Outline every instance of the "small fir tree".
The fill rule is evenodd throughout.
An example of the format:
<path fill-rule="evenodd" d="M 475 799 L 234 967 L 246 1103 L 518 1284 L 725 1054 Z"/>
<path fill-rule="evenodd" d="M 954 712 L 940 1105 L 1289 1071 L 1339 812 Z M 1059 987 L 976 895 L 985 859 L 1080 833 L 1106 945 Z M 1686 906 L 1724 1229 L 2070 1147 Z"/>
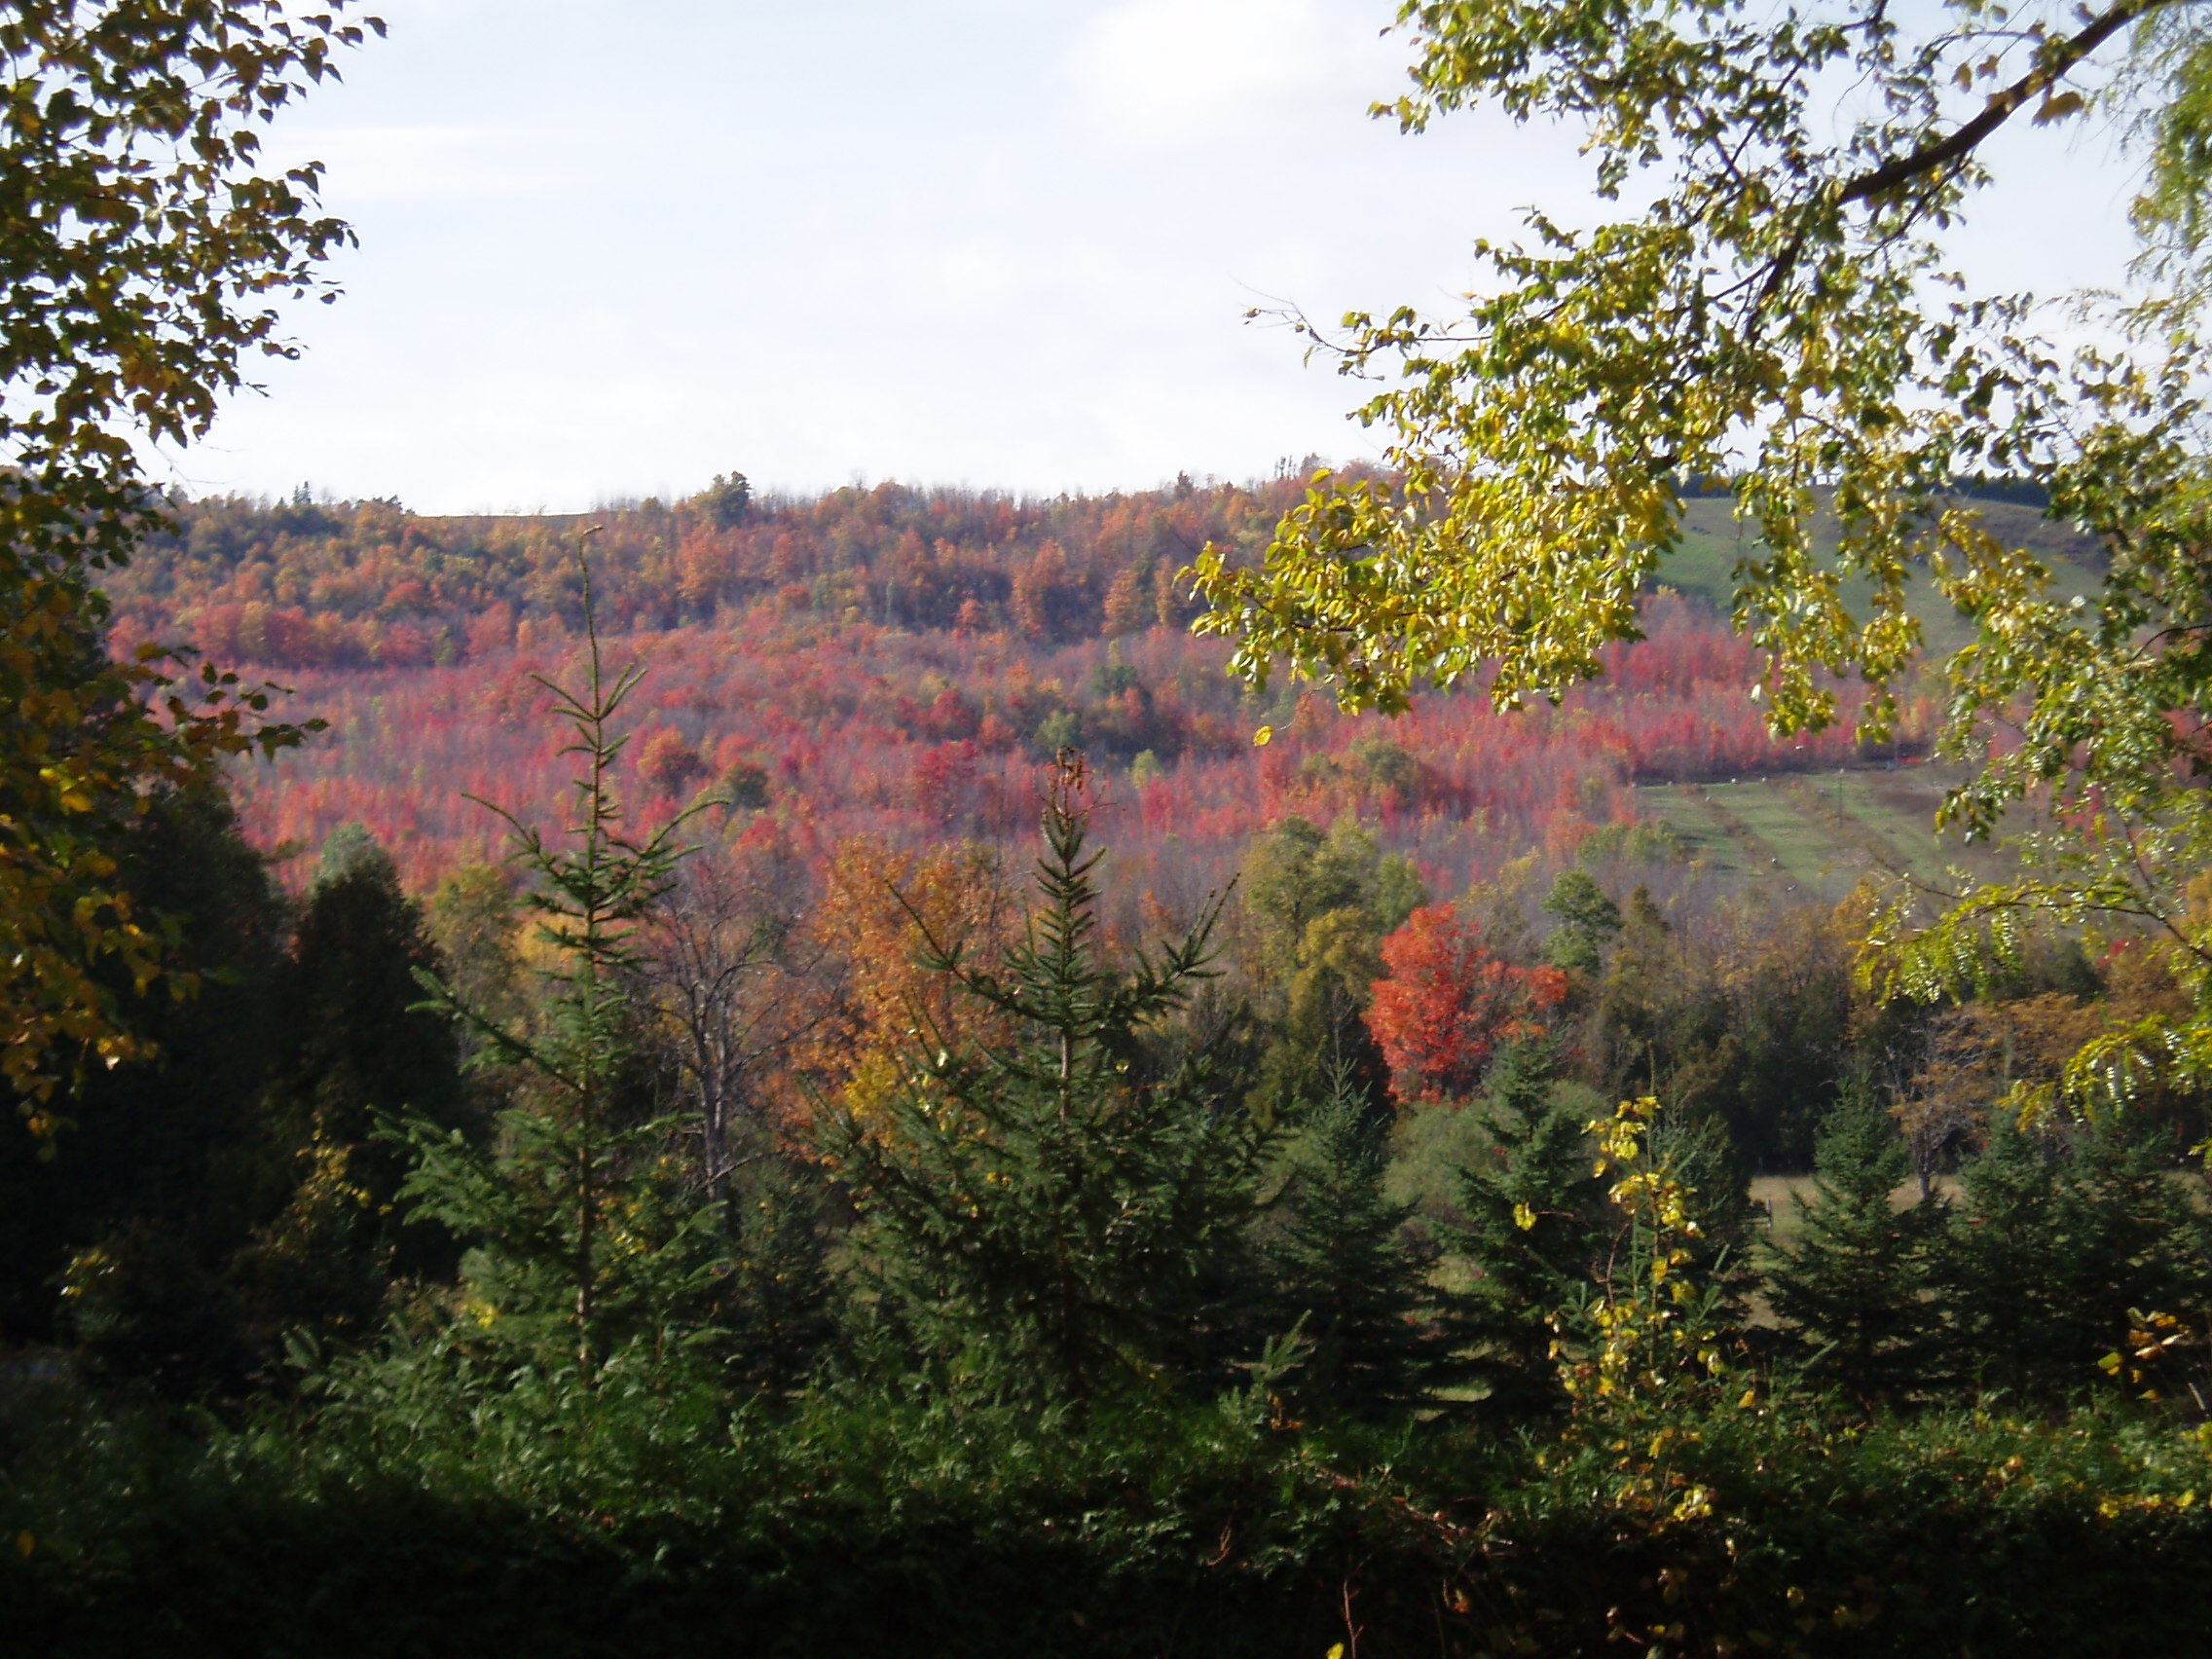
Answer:
<path fill-rule="evenodd" d="M 238 1263 L 242 1292 L 268 1339 L 300 1325 L 333 1336 L 358 1334 L 376 1316 L 391 1278 L 451 1273 L 457 1253 L 444 1228 L 405 1224 L 397 1200 L 409 1169 L 399 1148 L 377 1137 L 381 1120 L 403 1113 L 447 1132 L 478 1132 L 450 1024 L 422 1004 L 417 973 L 444 971 L 438 952 L 425 934 L 422 906 L 405 895 L 391 860 L 359 824 L 334 830 L 320 856 L 276 990 L 276 1051 L 265 1102 L 268 1131 L 293 1163 L 290 1197 Z"/>
<path fill-rule="evenodd" d="M 879 1114 L 838 1113 L 827 1127 L 828 1151 L 862 1213 L 893 1300 L 915 1328 L 954 1348 L 1004 1353 L 1053 1394 L 1080 1403 L 1116 1372 L 1171 1365 L 1190 1354 L 1212 1257 L 1234 1249 L 1250 1212 L 1261 1133 L 1235 1100 L 1236 1085 L 1202 1048 L 1162 1062 L 1151 1038 L 1211 973 L 1209 938 L 1218 903 L 1184 939 L 1120 972 L 1101 964 L 1094 941 L 1098 853 L 1087 851 L 1087 778 L 1080 755 L 1060 755 L 1050 793 L 1036 884 L 1043 902 L 998 972 L 971 963 L 964 947 L 929 940 L 920 961 L 1012 1035 L 999 1043 L 949 1040 L 926 1017 L 903 1058 L 901 1084 Z"/>
<path fill-rule="evenodd" d="M 1427 1400 L 1447 1376 L 1453 1333 L 1421 1262 L 1401 1235 L 1417 1206 L 1390 1202 L 1384 1195 L 1383 1125 L 1351 1067 L 1340 1061 L 1330 1067 L 1328 1094 L 1308 1108 L 1289 1163 L 1285 1220 L 1265 1248 L 1282 1326 L 1300 1320 L 1307 1352 L 1291 1390 L 1310 1407 L 1370 1417 Z"/>
<path fill-rule="evenodd" d="M 1933 1252 L 1944 1222 L 1940 1201 L 1924 1198 L 1901 1212 L 1894 1207 L 1891 1195 L 1910 1174 L 1910 1157 L 1889 1117 L 1861 1081 L 1833 1110 L 1818 1143 L 1814 1198 L 1796 1198 L 1802 1225 L 1790 1247 L 1773 1252 L 1768 1274 L 1769 1297 L 1810 1377 L 1832 1382 L 1865 1404 L 1899 1400 L 1926 1384 L 1943 1346 L 1942 1315 L 1932 1300 Z"/>
<path fill-rule="evenodd" d="M 2068 1399 L 2098 1383 L 2100 1361 L 2126 1342 L 2133 1311 L 2205 1317 L 2212 1268 L 2205 1252 L 2205 1222 L 2172 1175 L 2172 1149 L 2156 1127 L 2126 1121 L 2032 1129 L 2000 1112 L 1992 1124 L 1986 1148 L 1961 1170 L 1962 1197 L 1942 1242 L 1942 1273 L 1955 1308 L 1959 1354 L 1978 1386 L 2039 1400 Z"/>
<path fill-rule="evenodd" d="M 628 833 L 611 776 L 626 742 L 611 726 L 645 673 L 634 663 L 608 680 L 596 628 L 589 567 L 578 548 L 587 641 L 587 680 L 579 692 L 538 677 L 573 736 L 563 752 L 580 762 L 571 786 L 576 812 L 563 846 L 490 802 L 510 829 L 548 965 L 538 970 L 540 1015 L 529 1025 L 502 1022 L 431 974 L 420 977 L 436 1001 L 482 1040 L 475 1063 L 504 1066 L 518 1077 L 519 1103 L 500 1115 L 496 1147 L 488 1151 L 417 1119 L 403 1130 L 418 1159 L 404 1190 L 417 1210 L 477 1243 L 464 1266 L 470 1312 L 494 1337 L 508 1334 L 545 1357 L 565 1350 L 587 1386 L 618 1346 L 644 1340 L 662 1352 L 670 1340 L 694 1337 L 718 1268 L 713 1208 L 688 1201 L 672 1147 L 676 1125 L 659 1113 L 636 1020 L 634 932 L 674 880 L 681 816 L 643 839 Z"/>
<path fill-rule="evenodd" d="M 796 1160 L 771 1153 L 750 1162 L 735 1177 L 726 1200 L 730 1260 L 719 1288 L 719 1310 L 730 1337 L 730 1373 L 741 1385 L 764 1395 L 786 1394 L 802 1384 L 835 1333 L 834 1289 L 830 1265 L 831 1235 L 827 1224 L 819 1172 Z"/>
<path fill-rule="evenodd" d="M 1748 1313 L 1748 1297 L 1757 1281 L 1751 1245 L 1752 1217 L 1748 1172 L 1726 1120 L 1708 1105 L 1670 1102 L 1656 1109 L 1641 1132 L 1647 1155 L 1666 1163 L 1694 1224 L 1678 1242 L 1686 1254 L 1684 1267 L 1710 1304 L 1706 1315 L 1710 1323 L 1734 1330 L 1742 1327 Z"/>
<path fill-rule="evenodd" d="M 2042 1349 L 2067 1314 L 2065 1247 L 2057 1213 L 2061 1203 L 2061 1153 L 2055 1141 L 2024 1133 L 2002 1113 L 1992 1124 L 1986 1146 L 1960 1170 L 1961 1199 L 1940 1247 L 1944 1290 L 1954 1307 L 1959 1330 L 1955 1356 L 1967 1382 L 1984 1388 L 2033 1392 L 2048 1372 Z"/>
<path fill-rule="evenodd" d="M 1552 1315 L 1564 1305 L 1586 1294 L 1605 1249 L 1605 1188 L 1594 1169 L 1582 1114 L 1553 1096 L 1558 1049 L 1549 1039 L 1525 1039 L 1506 1048 L 1492 1071 L 1490 1095 L 1482 1104 L 1492 1141 L 1485 1155 L 1457 1170 L 1459 1199 L 1466 1221 L 1446 1231 L 1447 1244 L 1469 1259 L 1477 1274 L 1465 1312 L 1475 1374 L 1488 1384 L 1491 1411 L 1516 1416 L 1558 1409 L 1566 1400 L 1553 1356 Z"/>

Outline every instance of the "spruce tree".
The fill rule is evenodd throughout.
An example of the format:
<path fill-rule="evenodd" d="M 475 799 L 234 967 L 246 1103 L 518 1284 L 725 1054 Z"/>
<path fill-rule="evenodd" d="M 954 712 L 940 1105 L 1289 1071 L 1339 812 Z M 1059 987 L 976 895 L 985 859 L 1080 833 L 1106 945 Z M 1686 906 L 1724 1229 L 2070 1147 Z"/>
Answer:
<path fill-rule="evenodd" d="M 436 1001 L 483 1042 L 473 1063 L 503 1066 L 517 1078 L 518 1103 L 500 1114 L 493 1149 L 416 1118 L 403 1130 L 418 1160 L 403 1191 L 416 1211 L 476 1243 L 463 1266 L 470 1313 L 493 1341 L 506 1339 L 591 1384 L 611 1354 L 627 1344 L 647 1343 L 655 1354 L 699 1336 L 719 1263 L 713 1208 L 690 1201 L 671 1149 L 677 1125 L 661 1109 L 637 1018 L 635 930 L 673 883 L 681 817 L 643 838 L 628 832 L 611 776 L 626 742 L 612 724 L 645 674 L 635 663 L 609 679 L 596 629 L 589 569 L 579 550 L 587 642 L 586 680 L 579 691 L 539 677 L 572 737 L 562 754 L 575 757 L 574 815 L 561 843 L 497 806 L 513 834 L 514 858 L 530 879 L 522 898 L 545 948 L 535 1021 L 505 1023 L 432 975 L 421 976 Z"/>
<path fill-rule="evenodd" d="M 1959 1331 L 1955 1356 L 1963 1381 L 1988 1390 L 2035 1392 L 2049 1371 L 2043 1350 L 2066 1314 L 2066 1255 L 2059 1219 L 2062 1152 L 2055 1139 L 2024 1133 L 2006 1114 L 1996 1116 L 1987 1144 L 1961 1169 L 1962 1198 L 1942 1242 L 1941 1261 L 1946 1293 L 1954 1305 Z"/>
<path fill-rule="evenodd" d="M 277 987 L 276 1029 L 278 1047 L 265 1102 L 267 1127 L 278 1156 L 290 1161 L 291 1189 L 279 1211 L 238 1261 L 240 1288 L 266 1342 L 298 1325 L 340 1336 L 357 1333 L 374 1317 L 392 1278 L 451 1272 L 456 1254 L 443 1228 L 405 1225 L 396 1208 L 407 1161 L 377 1129 L 386 1116 L 407 1113 L 447 1130 L 476 1131 L 450 1024 L 421 1004 L 416 975 L 442 966 L 424 931 L 421 906 L 404 895 L 393 862 L 359 824 L 349 824 L 332 832 L 312 881 Z"/>
<path fill-rule="evenodd" d="M 68 1095 L 69 1130 L 46 1146 L 21 1133 L 0 1153 L 0 1329 L 10 1341 L 75 1339 L 94 1374 L 144 1382 L 176 1397 L 242 1388 L 262 1359 L 232 1277 L 231 1261 L 282 1198 L 293 1161 L 262 1131 L 260 1105 L 280 1036 L 276 1014 L 288 916 L 265 858 L 247 842 L 222 799 L 157 797 L 128 838 L 121 878 L 151 912 L 180 917 L 188 930 L 170 969 L 199 977 L 199 994 L 180 997 L 162 987 L 132 1004 L 134 1029 L 158 1048 L 113 1068 L 92 1067 Z M 130 981 L 116 971 L 115 992 L 128 997 Z"/>
<path fill-rule="evenodd" d="M 1944 1273 L 1956 1309 L 1959 1355 L 1969 1378 L 1980 1387 L 2035 1400 L 2063 1401 L 2098 1383 L 2100 1360 L 2124 1344 L 2132 1310 L 2203 1316 L 2208 1297 L 2203 1223 L 2171 1174 L 2171 1148 L 2153 1126 L 2124 1121 L 2032 1130 L 1999 1113 L 1984 1150 L 1961 1170 L 1962 1198 L 1943 1242 Z"/>
<path fill-rule="evenodd" d="M 867 1225 L 866 1235 L 900 1313 L 941 1346 L 1011 1360 L 1004 1377 L 1080 1403 L 1116 1374 L 1189 1363 L 1213 1259 L 1234 1249 L 1250 1213 L 1261 1134 L 1235 1098 L 1236 1085 L 1203 1049 L 1163 1059 L 1152 1038 L 1211 972 L 1209 938 L 1218 904 L 1185 937 L 1119 971 L 1101 963 L 1095 943 L 1097 852 L 1088 852 L 1087 778 L 1080 754 L 1061 753 L 1044 816 L 1038 908 L 1000 970 L 972 963 L 963 947 L 930 940 L 919 960 L 1013 1033 L 1000 1045 L 954 1041 L 923 1023 L 903 1058 L 901 1084 L 886 1109 L 864 1120 L 848 1109 L 826 1126 L 827 1149 Z"/>
<path fill-rule="evenodd" d="M 1677 1242 L 1687 1255 L 1681 1267 L 1711 1299 L 1705 1316 L 1714 1329 L 1740 1329 L 1748 1315 L 1748 1297 L 1757 1281 L 1751 1249 L 1752 1214 L 1744 1159 L 1725 1119 L 1708 1106 L 1675 1103 L 1664 1106 L 1645 1131 L 1645 1151 L 1652 1160 L 1664 1162 L 1682 1192 L 1695 1231 Z"/>
<path fill-rule="evenodd" d="M 1484 1111 L 1492 1139 L 1486 1154 L 1456 1172 L 1465 1224 L 1446 1230 L 1447 1244 L 1468 1258 L 1477 1274 L 1466 1312 L 1475 1374 L 1488 1384 L 1490 1410 L 1511 1416 L 1553 1410 L 1566 1402 L 1552 1355 L 1552 1313 L 1587 1292 L 1607 1246 L 1605 1185 L 1594 1172 L 1582 1112 L 1553 1097 L 1558 1050 L 1548 1039 L 1528 1039 L 1507 1048 L 1493 1066 Z"/>
<path fill-rule="evenodd" d="M 1790 1247 L 1773 1252 L 1768 1277 L 1770 1299 L 1810 1377 L 1831 1381 L 1864 1403 L 1900 1400 L 1925 1384 L 1942 1349 L 1942 1315 L 1931 1300 L 1933 1251 L 1943 1221 L 1940 1202 L 1924 1199 L 1900 1213 L 1890 1197 L 1910 1172 L 1910 1160 L 1892 1121 L 1864 1088 L 1851 1088 L 1831 1114 L 1818 1143 L 1815 1197 L 1797 1199 L 1802 1229 Z"/>
<path fill-rule="evenodd" d="M 1384 1195 L 1383 1119 L 1375 1112 L 1351 1068 L 1339 1060 L 1329 1069 L 1330 1091 L 1307 1109 L 1289 1161 L 1290 1176 L 1283 1193 L 1287 1218 L 1265 1245 L 1281 1327 L 1300 1321 L 1307 1354 L 1290 1389 L 1309 1407 L 1370 1417 L 1426 1400 L 1447 1375 L 1454 1331 L 1426 1281 L 1425 1267 L 1400 1235 L 1416 1205 L 1391 1203 Z"/>
<path fill-rule="evenodd" d="M 773 1152 L 750 1162 L 734 1178 L 725 1203 L 730 1259 L 719 1288 L 719 1313 L 730 1334 L 729 1373 L 738 1383 L 762 1395 L 786 1394 L 801 1384 L 835 1333 L 830 1232 L 819 1171 L 799 1161 Z"/>

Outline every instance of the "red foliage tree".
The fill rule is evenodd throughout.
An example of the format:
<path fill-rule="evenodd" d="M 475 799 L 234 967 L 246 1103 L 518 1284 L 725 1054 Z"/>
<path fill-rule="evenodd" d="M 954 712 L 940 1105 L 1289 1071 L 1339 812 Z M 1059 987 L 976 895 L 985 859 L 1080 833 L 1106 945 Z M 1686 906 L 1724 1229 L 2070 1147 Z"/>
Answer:
<path fill-rule="evenodd" d="M 1498 957 L 1481 940 L 1478 926 L 1446 903 L 1418 909 L 1380 947 L 1389 977 L 1376 981 L 1365 1018 L 1392 1072 L 1394 1089 L 1402 1099 L 1462 1099 L 1475 1089 L 1499 1044 L 1541 1033 L 1540 1014 L 1559 1004 L 1567 992 L 1567 977 L 1555 967 L 1521 968 Z"/>

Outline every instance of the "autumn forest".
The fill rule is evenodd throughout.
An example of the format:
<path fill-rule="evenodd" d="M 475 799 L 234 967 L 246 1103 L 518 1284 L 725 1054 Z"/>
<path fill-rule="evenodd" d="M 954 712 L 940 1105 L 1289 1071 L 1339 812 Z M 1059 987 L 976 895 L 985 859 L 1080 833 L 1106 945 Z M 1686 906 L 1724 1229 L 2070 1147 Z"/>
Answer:
<path fill-rule="evenodd" d="M 2212 22 L 2182 4 L 1465 4 L 854 8 L 393 6 L 417 55 L 347 83 L 388 31 L 353 0 L 15 0 L 0 9 L 0 1644 L 54 1659 L 431 1659 L 974 1654 L 988 1659 L 1906 1659 L 2194 1653 L 2212 1625 Z M 1307 447 L 1292 387 L 1168 314 L 1242 257 L 1431 295 L 1250 306 L 1344 386 L 1365 461 L 1165 479 L 1180 458 Z M 407 477 L 462 501 L 571 465 L 553 499 L 714 461 L 817 480 L 898 455 L 914 475 L 1043 480 L 1030 492 L 884 482 L 772 492 L 735 468 L 584 512 L 438 515 L 387 498 L 187 491 L 174 478 Z M 2125 291 L 1983 292 L 1944 245 L 2042 128 L 2067 141 L 1998 264 L 2025 285 L 2126 241 Z M 1448 118 L 1471 140 L 1447 190 L 1388 190 L 1402 147 Z M 1547 197 L 1505 234 L 1476 206 L 1495 180 Z M 564 52 L 592 109 L 555 104 Z M 311 97 L 331 122 L 269 139 Z"/>
<path fill-rule="evenodd" d="M 2157 954 L 2130 936 L 2025 935 L 1972 997 L 1930 1007 L 1880 993 L 1861 969 L 1870 929 L 1914 868 L 1836 797 L 1932 776 L 1925 702 L 1888 744 L 1773 741 L 1744 694 L 1755 658 L 1699 592 L 1657 582 L 1602 678 L 1556 705 L 1500 711 L 1476 687 L 1356 719 L 1296 683 L 1242 688 L 1191 621 L 1181 571 L 1198 546 L 1260 546 L 1298 486 L 1205 484 L 1048 502 L 885 486 L 762 501 L 734 474 L 693 497 L 566 519 L 425 519 L 388 502 L 181 500 L 111 584 L 114 652 L 181 634 L 309 728 L 297 746 L 230 765 L 227 804 L 158 816 L 139 833 L 140 890 L 181 920 L 192 987 L 148 1008 L 149 1058 L 75 1084 L 54 1127 L 10 1149 L 1 1330 L 103 1390 L 250 1422 L 318 1419 L 285 1484 L 442 1462 L 537 1574 L 595 1505 L 621 1516 L 574 1587 L 531 1592 L 585 1633 L 719 1583 L 783 1629 L 880 1641 L 978 1605 L 963 1575 L 1015 1571 L 1012 1528 L 1080 1532 L 1048 1608 L 984 1601 L 991 1640 L 1151 1651 L 1185 1617 L 1230 1643 L 1420 1626 L 1435 1569 L 1464 1639 L 1567 1652 L 1670 1617 L 1681 1572 L 1713 1573 L 1692 1628 L 1754 1643 L 1793 1583 L 1748 1595 L 1705 1514 L 1808 1434 L 1892 1531 L 1933 1526 L 1948 1486 L 1895 1513 L 1882 1487 L 1928 1449 L 2084 1477 L 2071 1413 L 2149 1414 L 2120 1489 L 2148 1516 L 2188 1515 L 2185 1465 L 2150 1449 L 2160 1413 L 2201 1414 L 2212 1230 L 2182 1155 L 2208 1127 L 2198 1094 L 2146 1094 L 2123 1124 L 2021 1116 L 2084 1041 L 2183 997 Z M 872 1567 L 868 1599 L 800 1611 L 806 1550 L 906 1535 L 872 1484 L 891 1478 L 964 1540 L 925 1568 Z M 829 1495 L 779 1523 L 754 1510 L 704 1557 L 614 1592 L 646 1536 L 784 1492 L 795 1458 L 833 1458 Z M 1947 1629 L 1958 1544 L 1888 1592 L 1831 1576 L 1821 1631 Z M 1712 793 L 1756 789 L 1858 855 L 1788 869 Z M 1163 1480 L 1105 1529 L 1062 1510 L 1134 1446 Z M 571 1421 L 580 1460 L 541 1474 L 463 1445 Z M 1014 1487 L 914 1462 L 952 1432 L 1019 1469 Z M 1843 1573 L 1833 1541 L 1767 1532 L 1768 1573 Z M 716 1452 L 643 1509 L 636 1484 L 714 1419 Z M 1405 1433 L 1434 1445 L 1406 1479 L 1341 1475 Z M 1488 1510 L 1397 1513 L 1413 1492 L 1471 1479 Z M 1516 1566 L 1497 1531 L 1518 1504 L 1558 1545 Z M 61 1521 L 23 1558 L 92 1561 L 106 1545 Z M 1598 1512 L 1560 1508 L 1552 1458 L 1615 1493 Z M 272 1523 L 203 1471 L 218 1532 Z M 1613 1585 L 1620 1559 L 1655 1562 L 1647 1611 Z M 310 1528 L 288 1571 L 317 1577 L 334 1540 Z M 1118 1612 L 1096 1599 L 1123 1573 L 1152 1587 Z M 1050 1423 L 1096 1424 L 1059 1453 L 1030 1438 Z M 129 1481 L 134 1455 L 110 1447 L 99 1481 Z"/>

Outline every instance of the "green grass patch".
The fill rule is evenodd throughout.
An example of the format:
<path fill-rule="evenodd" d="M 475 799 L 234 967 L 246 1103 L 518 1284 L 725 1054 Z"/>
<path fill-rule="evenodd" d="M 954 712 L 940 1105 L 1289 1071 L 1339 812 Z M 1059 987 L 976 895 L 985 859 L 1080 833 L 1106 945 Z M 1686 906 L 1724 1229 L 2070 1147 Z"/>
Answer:
<path fill-rule="evenodd" d="M 1957 777 L 1953 768 L 1911 764 L 1861 766 L 1831 772 L 1753 775 L 1703 784 L 1643 786 L 1637 793 L 1641 815 L 1666 821 L 1682 836 L 1693 861 L 1722 877 L 1768 882 L 1829 899 L 1839 899 L 1861 881 L 1894 871 L 1924 882 L 1941 883 L 1955 866 L 1986 879 L 2009 867 L 2003 853 L 1991 848 L 1967 848 L 1953 836 L 1937 837 L 1933 825 L 1943 792 Z"/>
<path fill-rule="evenodd" d="M 1732 501 L 1719 498 L 1700 498 L 1686 502 L 1681 543 L 1665 561 L 1655 582 L 1699 599 L 1723 615 L 1732 608 L 1735 565 L 1759 545 L 1754 530 L 1735 520 Z M 2098 584 L 2096 544 L 2090 539 L 2047 519 L 2032 508 L 2009 502 L 1978 501 L 1985 526 L 2004 542 L 2035 553 L 2052 569 L 2056 596 L 2063 599 L 2092 593 Z M 1911 611 L 1921 621 L 1930 654 L 1944 656 L 1972 638 L 1971 626 L 1922 574 L 1907 591 Z M 1836 539 L 1833 522 L 1824 514 L 1816 521 L 1813 534 L 1817 552 L 1831 557 Z M 1863 615 L 1869 592 L 1866 582 L 1855 579 L 1845 583 L 1844 596 L 1856 613 Z"/>

